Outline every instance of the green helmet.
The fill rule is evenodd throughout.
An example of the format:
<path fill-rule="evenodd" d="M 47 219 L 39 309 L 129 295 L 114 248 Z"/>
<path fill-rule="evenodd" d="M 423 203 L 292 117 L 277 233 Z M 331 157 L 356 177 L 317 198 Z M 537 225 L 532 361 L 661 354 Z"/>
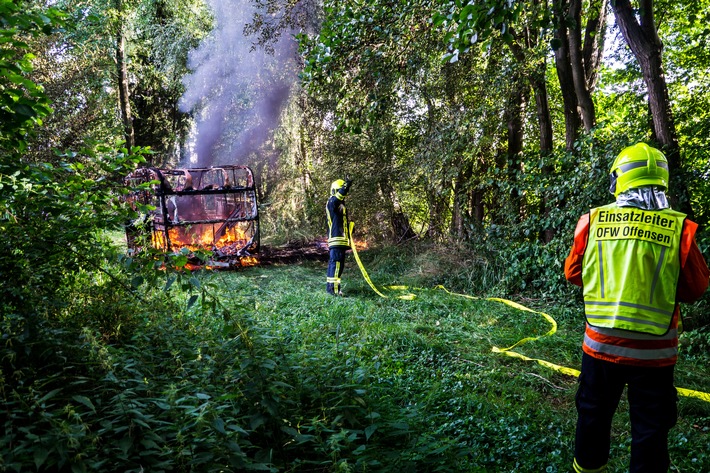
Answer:
<path fill-rule="evenodd" d="M 331 195 L 335 195 L 346 183 L 343 179 L 339 179 L 332 182 L 330 191 Z"/>
<path fill-rule="evenodd" d="M 629 189 L 647 186 L 654 186 L 663 188 L 664 190 L 668 188 L 669 174 L 667 159 L 661 151 L 644 143 L 638 143 L 622 150 L 612 164 L 610 172 L 611 183 L 610 191 L 615 197 Z"/>

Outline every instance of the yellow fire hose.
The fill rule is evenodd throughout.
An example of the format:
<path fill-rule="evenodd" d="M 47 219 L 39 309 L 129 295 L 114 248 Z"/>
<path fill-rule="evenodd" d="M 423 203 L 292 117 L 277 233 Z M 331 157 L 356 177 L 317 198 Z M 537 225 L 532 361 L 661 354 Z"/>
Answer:
<path fill-rule="evenodd" d="M 550 323 L 551 327 L 547 333 L 537 337 L 528 337 L 524 338 L 507 348 L 492 347 L 492 352 L 497 353 L 527 361 L 533 361 L 543 366 L 569 376 L 579 377 L 580 372 L 579 370 L 552 363 L 541 359 L 531 358 L 511 350 L 516 347 L 528 342 L 540 339 L 540 338 L 554 335 L 557 330 L 557 324 L 554 318 L 543 312 L 533 310 L 515 302 L 500 298 L 491 297 L 483 298 L 451 292 L 442 285 L 438 285 L 434 289 L 440 289 L 453 296 L 463 297 L 474 300 L 485 300 L 503 303 L 518 310 L 525 311 L 541 315 Z M 354 244 L 353 243 L 352 248 L 353 255 L 364 278 L 375 293 L 384 298 L 388 298 L 388 296 L 379 291 L 371 280 L 360 259 Z M 710 393 L 683 388 L 676 388 L 679 395 L 699 399 L 710 403 Z M 416 294 L 408 293 L 403 295 L 397 296 L 397 298 L 405 300 L 412 300 L 416 298 Z M 387 286 L 386 288 L 392 290 L 409 290 L 408 286 Z M 355 224 L 350 221 L 350 235 L 352 235 L 352 230 Z"/>
<path fill-rule="evenodd" d="M 517 309 L 542 315 L 551 324 L 552 328 L 546 333 L 538 337 L 530 337 L 524 338 L 508 348 L 491 347 L 493 352 L 502 354 L 527 361 L 534 361 L 546 367 L 570 376 L 579 377 L 580 370 L 559 365 L 540 359 L 531 358 L 521 354 L 511 351 L 513 348 L 529 341 L 536 340 L 543 337 L 553 335 L 557 330 L 557 323 L 551 316 L 545 313 L 533 310 L 512 301 L 498 298 L 483 298 L 487 300 L 500 302 Z M 679 395 L 696 398 L 710 403 L 710 393 L 683 388 L 676 388 Z M 437 286 L 438 289 L 442 289 L 449 294 L 472 299 L 482 299 L 464 294 L 452 293 L 442 286 Z"/>
<path fill-rule="evenodd" d="M 353 241 L 351 247 L 353 255 L 362 274 L 365 280 L 372 289 L 376 293 L 383 298 L 388 298 L 388 296 L 379 291 L 375 285 L 374 285 L 369 276 L 361 261 L 357 252 L 356 246 Z M 404 295 L 397 296 L 397 298 L 405 300 L 412 300 L 417 297 L 413 294 L 409 293 Z M 352 240 L 352 233 L 354 226 L 354 222 L 350 222 L 349 229 L 349 234 Z M 402 285 L 398 288 L 404 288 Z"/>

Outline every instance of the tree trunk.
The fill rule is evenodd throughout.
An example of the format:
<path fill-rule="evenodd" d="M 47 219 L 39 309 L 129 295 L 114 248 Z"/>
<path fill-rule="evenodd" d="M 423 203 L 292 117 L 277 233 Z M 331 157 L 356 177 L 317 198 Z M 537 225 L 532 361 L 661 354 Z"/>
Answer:
<path fill-rule="evenodd" d="M 126 142 L 126 146 L 129 150 L 135 145 L 135 141 L 130 102 L 130 94 L 129 83 L 126 60 L 125 42 L 125 37 L 123 23 L 123 5 L 122 0 L 116 0 L 116 7 L 118 14 L 117 33 L 116 60 L 118 80 L 119 100 L 119 105 L 124 132 L 124 137 Z"/>
<path fill-rule="evenodd" d="M 463 234 L 464 220 L 463 215 L 464 211 L 463 206 L 465 202 L 465 195 L 460 191 L 463 186 L 463 179 L 462 175 L 463 171 L 460 167 L 453 186 L 453 200 L 451 221 L 450 228 L 450 235 L 459 241 L 463 239 Z"/>
<path fill-rule="evenodd" d="M 309 148 L 306 143 L 307 133 L 305 126 L 301 125 L 299 132 L 299 138 L 298 151 L 296 159 L 296 167 L 299 173 L 302 187 L 307 196 L 308 193 L 311 186 L 311 178 L 308 163 L 308 154 Z"/>
<path fill-rule="evenodd" d="M 592 0 L 587 11 L 587 23 L 584 29 L 584 44 L 582 40 L 582 12 L 583 0 L 554 0 L 553 11 L 557 28 L 555 35 L 555 52 L 556 68 L 563 98 L 565 115 L 566 135 L 566 148 L 570 151 L 579 135 L 580 124 L 588 133 L 596 124 L 596 115 L 594 103 L 591 95 L 596 85 L 597 74 L 603 48 L 605 23 L 606 0 Z"/>
<path fill-rule="evenodd" d="M 573 150 L 575 141 L 578 139 L 581 122 L 580 117 L 577 109 L 578 105 L 577 97 L 575 91 L 572 68 L 570 62 L 569 49 L 567 35 L 567 29 L 561 12 L 558 13 L 560 23 L 555 34 L 557 41 L 557 48 L 554 52 L 555 58 L 556 70 L 563 100 L 565 123 L 565 137 L 566 149 L 569 151 Z"/>
<path fill-rule="evenodd" d="M 522 171 L 523 133 L 523 111 L 525 106 L 527 94 L 523 81 L 516 73 L 513 79 L 511 94 L 508 101 L 508 109 L 506 113 L 508 117 L 507 124 L 507 144 L 508 148 L 507 157 L 507 171 L 509 182 L 515 184 L 518 180 L 516 175 Z M 520 222 L 522 219 L 522 212 L 523 206 L 522 199 L 522 195 L 518 188 L 514 185 L 510 197 L 511 201 L 512 211 L 516 213 L 515 222 Z"/>
<path fill-rule="evenodd" d="M 537 74 L 533 81 L 532 85 L 536 103 L 536 109 L 538 121 L 539 135 L 539 141 L 540 153 L 545 156 L 553 151 L 553 133 L 552 122 L 550 114 L 549 103 L 544 75 Z M 543 71 L 546 67 L 544 60 L 540 65 L 540 69 Z"/>
<path fill-rule="evenodd" d="M 539 143 L 541 152 L 546 153 L 551 152 L 553 148 L 553 131 L 546 85 L 546 60 L 543 55 L 532 67 L 532 73 L 527 77 L 534 92 L 539 129 Z M 530 50 L 536 46 L 536 39 L 539 35 L 539 31 L 536 28 L 531 31 L 525 30 L 525 37 L 520 37 L 515 33 L 513 29 L 509 31 L 516 37 L 516 41 L 509 43 L 510 49 L 520 68 L 527 68 L 527 65 L 525 53 L 517 41 L 522 41 L 527 49 Z"/>
<path fill-rule="evenodd" d="M 471 222 L 471 210 L 473 205 L 472 193 L 468 191 L 467 185 L 470 181 L 473 174 L 473 164 L 469 161 L 461 164 L 454 183 L 454 197 L 451 226 L 451 235 L 460 240 L 468 239 L 471 232 L 467 230 L 466 224 Z"/>
<path fill-rule="evenodd" d="M 533 84 L 533 88 L 535 96 L 540 135 L 540 156 L 546 163 L 541 170 L 543 174 L 549 175 L 555 170 L 551 164 L 547 164 L 550 156 L 553 150 L 553 138 L 552 121 L 550 115 L 549 104 L 546 85 L 544 78 L 545 62 L 543 61 L 539 66 L 540 70 L 536 74 Z M 549 200 L 546 189 L 541 189 L 542 194 L 541 198 L 539 211 L 540 215 L 547 216 L 549 213 Z M 553 228 L 546 228 L 541 231 L 540 238 L 544 243 L 548 243 L 554 238 L 555 232 Z"/>
<path fill-rule="evenodd" d="M 627 43 L 642 69 L 644 81 L 647 87 L 649 107 L 652 118 L 653 134 L 661 145 L 669 163 L 673 193 L 671 197 L 674 207 L 692 217 L 693 213 L 688 189 L 683 178 L 684 171 L 680 157 L 680 151 L 666 82 L 662 66 L 662 43 L 656 31 L 653 8 L 653 0 L 641 0 L 638 14 L 641 22 L 637 20 L 629 0 L 616 0 L 613 9 L 617 23 Z"/>
<path fill-rule="evenodd" d="M 393 241 L 398 242 L 405 241 L 416 237 L 416 234 L 412 228 L 409 220 L 407 216 L 402 210 L 395 190 L 390 181 L 390 173 L 383 173 L 382 178 L 378 181 L 378 185 L 383 196 L 388 204 L 388 213 L 393 237 Z M 394 162 L 394 143 L 392 135 L 389 133 L 385 139 L 385 154 L 387 162 Z"/>
<path fill-rule="evenodd" d="M 595 109 L 587 83 L 583 57 L 581 22 L 582 0 L 570 0 L 569 5 L 569 16 L 575 23 L 574 28 L 566 30 L 568 43 L 569 59 L 571 67 L 572 79 L 582 121 L 586 132 L 590 132 L 596 124 Z"/>
<path fill-rule="evenodd" d="M 407 216 L 402 210 L 395 191 L 386 176 L 378 181 L 378 185 L 383 196 L 389 204 L 388 209 L 389 216 L 393 239 L 393 241 L 399 243 L 416 237 L 416 234 L 412 228 L 409 220 Z"/>
<path fill-rule="evenodd" d="M 484 191 L 478 189 L 473 192 L 472 197 L 473 216 L 474 222 L 478 225 L 482 227 L 485 216 Z"/>
<path fill-rule="evenodd" d="M 598 77 L 598 70 L 603 54 L 606 29 L 606 21 L 608 0 L 593 0 L 590 2 L 582 54 L 587 88 L 591 94 L 595 90 Z"/>
<path fill-rule="evenodd" d="M 529 80 L 534 93 L 538 123 L 540 156 L 545 159 L 553 152 L 553 130 L 546 84 L 546 60 L 543 55 L 533 66 L 532 72 L 529 76 Z M 511 31 L 518 41 L 522 41 L 528 50 L 532 50 L 537 44 L 537 38 L 539 38 L 539 30 L 535 28 L 526 28 L 524 36 L 520 36 Z M 517 62 L 521 65 L 525 64 L 525 53 L 517 42 L 510 43 L 511 50 Z M 548 199 L 545 190 L 541 189 L 540 206 L 538 210 L 540 215 L 545 215 L 549 214 Z M 550 242 L 554 236 L 554 229 L 543 229 L 540 235 L 540 240 L 544 242 Z M 553 167 L 547 163 L 541 171 L 545 174 L 553 173 Z"/>
<path fill-rule="evenodd" d="M 550 115 L 546 84 L 544 80 L 544 75 L 537 75 L 537 81 L 541 82 L 533 84 L 535 95 L 537 110 L 540 132 L 540 156 L 545 162 L 541 171 L 545 176 L 553 173 L 554 167 L 548 163 L 553 150 L 553 136 L 552 123 Z M 549 213 L 549 199 L 547 189 L 541 189 L 541 194 L 539 214 L 546 217 Z M 540 240 L 548 244 L 555 237 L 555 230 L 552 228 L 543 228 L 540 234 Z M 543 61 L 541 68 L 546 67 Z"/>

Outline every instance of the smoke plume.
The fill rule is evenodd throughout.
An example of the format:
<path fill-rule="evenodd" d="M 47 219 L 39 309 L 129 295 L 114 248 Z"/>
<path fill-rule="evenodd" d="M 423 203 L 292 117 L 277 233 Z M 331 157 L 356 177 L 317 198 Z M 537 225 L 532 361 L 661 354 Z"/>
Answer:
<path fill-rule="evenodd" d="M 211 34 L 189 56 L 188 65 L 192 73 L 183 79 L 186 90 L 180 102 L 180 110 L 193 113 L 195 120 L 195 128 L 189 154 L 182 160 L 190 162 L 183 164 L 193 167 L 233 164 L 248 164 L 249 156 L 260 148 L 278 123 L 279 117 L 296 77 L 293 67 L 295 40 L 288 34 L 283 35 L 274 46 L 272 54 L 265 52 L 263 48 L 255 45 L 255 38 L 245 36 L 244 30 L 255 12 L 250 0 L 207 0 L 214 16 L 215 27 Z"/>

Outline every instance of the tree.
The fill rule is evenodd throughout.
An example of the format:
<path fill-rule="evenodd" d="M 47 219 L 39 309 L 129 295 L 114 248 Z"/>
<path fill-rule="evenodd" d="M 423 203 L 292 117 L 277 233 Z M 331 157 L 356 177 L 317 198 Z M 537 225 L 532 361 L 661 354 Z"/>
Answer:
<path fill-rule="evenodd" d="M 596 124 L 596 114 L 591 95 L 595 85 L 604 40 L 606 0 L 596 0 L 590 3 L 586 18 L 584 41 L 582 41 L 582 28 L 583 20 L 581 0 L 554 0 L 552 8 L 555 25 L 555 37 L 552 43 L 555 54 L 556 67 L 565 106 L 566 146 L 568 150 L 572 150 L 579 133 L 579 128 L 582 124 L 586 132 L 590 132 Z"/>
<path fill-rule="evenodd" d="M 576 96 L 585 131 L 589 132 L 596 124 L 594 105 L 591 97 L 604 39 L 604 24 L 606 0 L 597 0 L 591 3 L 588 18 L 584 45 L 582 41 L 582 0 L 571 0 L 567 2 L 560 2 L 555 8 L 561 36 L 566 39 L 574 92 Z M 567 23 L 571 23 L 568 27 Z"/>
<path fill-rule="evenodd" d="M 22 39 L 45 34 L 55 34 L 64 22 L 66 14 L 55 8 L 37 10 L 12 2 L 1 2 L 3 24 L 0 35 L 11 47 L 0 50 L 0 149 L 0 231 L 4 235 L 0 244 L 0 266 L 7 277 L 0 290 L 0 321 L 10 347 L 12 337 L 31 342 L 40 315 L 55 314 L 62 306 L 61 294 L 74 278 L 80 278 L 81 269 L 89 267 L 95 269 L 104 256 L 98 230 L 117 227 L 127 218 L 116 198 L 122 191 L 109 184 L 133 168 L 142 159 L 102 146 L 85 151 L 92 166 L 85 166 L 71 154 L 64 156 L 65 161 L 56 165 L 28 161 L 24 154 L 35 130 L 51 112 L 49 101 L 41 86 L 28 78 L 32 70 L 29 44 Z"/>
<path fill-rule="evenodd" d="M 155 151 L 154 164 L 160 166 L 176 165 L 180 158 L 181 151 L 188 140 L 192 119 L 191 114 L 180 111 L 179 104 L 185 90 L 184 79 L 189 73 L 188 56 L 213 28 L 212 14 L 203 2 L 196 3 L 184 0 L 145 0 L 136 5 L 132 23 L 133 36 L 129 58 L 133 79 L 131 95 L 131 102 L 136 143 L 141 146 L 148 146 Z"/>
<path fill-rule="evenodd" d="M 653 0 L 641 0 L 637 12 L 633 9 L 629 0 L 616 0 L 613 9 L 616 20 L 627 44 L 636 58 L 643 73 L 643 78 L 647 88 L 649 109 L 652 119 L 653 138 L 659 142 L 668 160 L 673 182 L 674 200 L 678 209 L 693 217 L 693 211 L 687 186 L 683 177 L 684 171 L 666 82 L 662 64 L 662 42 L 656 29 Z"/>
<path fill-rule="evenodd" d="M 35 126 L 41 124 L 43 119 L 51 113 L 50 102 L 41 86 L 27 78 L 32 71 L 32 60 L 34 56 L 29 50 L 27 40 L 34 36 L 52 33 L 62 26 L 64 14 L 57 9 L 53 8 L 40 12 L 33 10 L 25 11 L 26 5 L 21 2 L 2 0 L 0 4 L 0 16 L 2 20 L 0 30 L 3 46 L 0 50 L 0 150 L 4 158 L 10 157 L 19 160 L 35 130 Z M 13 165 L 12 161 L 7 161 L 6 165 Z"/>
<path fill-rule="evenodd" d="M 392 170 L 401 167 L 396 164 L 400 160 L 396 140 L 399 117 L 409 116 L 412 107 L 426 107 L 428 83 L 414 90 L 409 87 L 416 77 L 425 77 L 439 61 L 430 55 L 430 48 L 422 46 L 434 40 L 427 27 L 430 5 L 426 2 L 415 2 L 405 5 L 394 5 L 386 2 L 373 1 L 360 4 L 326 4 L 324 20 L 320 32 L 312 38 L 301 36 L 301 43 L 306 59 L 304 74 L 308 91 L 314 96 L 329 97 L 326 101 L 313 102 L 329 106 L 335 103 L 333 120 L 338 133 L 363 133 L 380 145 L 381 152 L 374 155 L 381 162 L 373 165 L 378 170 L 378 177 L 369 192 L 381 194 L 386 202 L 390 234 L 396 239 L 411 236 L 411 229 L 401 210 L 397 193 L 402 191 Z M 363 169 L 364 173 L 372 173 L 371 169 Z M 436 75 L 431 73 L 432 81 L 436 80 Z M 440 224 L 430 227 L 440 229 Z M 426 185 L 423 190 L 434 188 Z M 365 181 L 357 176 L 360 183 Z"/>
<path fill-rule="evenodd" d="M 130 150 L 135 144 L 135 137 L 133 125 L 133 116 L 131 112 L 130 95 L 130 89 L 128 72 L 126 46 L 125 21 L 126 14 L 123 0 L 115 0 L 114 7 L 116 11 L 115 27 L 116 43 L 115 56 L 116 66 L 117 88 L 119 92 L 119 107 L 125 141 Z"/>
<path fill-rule="evenodd" d="M 546 13 L 546 1 L 536 1 L 532 1 L 531 12 L 522 19 L 519 26 L 509 28 L 512 37 L 508 44 L 514 57 L 524 71 L 534 93 L 539 131 L 539 148 L 542 155 L 549 154 L 553 148 L 553 130 L 549 107 L 549 100 L 547 91 L 546 76 L 547 65 L 546 61 L 547 51 L 547 45 L 544 41 L 545 35 L 543 27 L 545 20 L 540 17 Z"/>
<path fill-rule="evenodd" d="M 663 57 L 669 94 L 672 99 L 673 114 L 682 158 L 682 171 L 683 181 L 688 187 L 690 202 L 695 221 L 703 227 L 710 223 L 710 207 L 704 204 L 710 199 L 710 182 L 707 178 L 710 165 L 707 155 L 707 150 L 710 146 L 710 83 L 707 71 L 710 70 L 710 49 L 708 45 L 707 26 L 710 22 L 710 10 L 707 1 L 696 2 L 692 1 L 668 2 L 664 1 L 657 4 L 659 30 L 659 35 L 664 42 Z M 673 187 L 678 182 L 672 175 Z M 677 174 L 680 170 L 674 169 L 671 174 Z"/>

